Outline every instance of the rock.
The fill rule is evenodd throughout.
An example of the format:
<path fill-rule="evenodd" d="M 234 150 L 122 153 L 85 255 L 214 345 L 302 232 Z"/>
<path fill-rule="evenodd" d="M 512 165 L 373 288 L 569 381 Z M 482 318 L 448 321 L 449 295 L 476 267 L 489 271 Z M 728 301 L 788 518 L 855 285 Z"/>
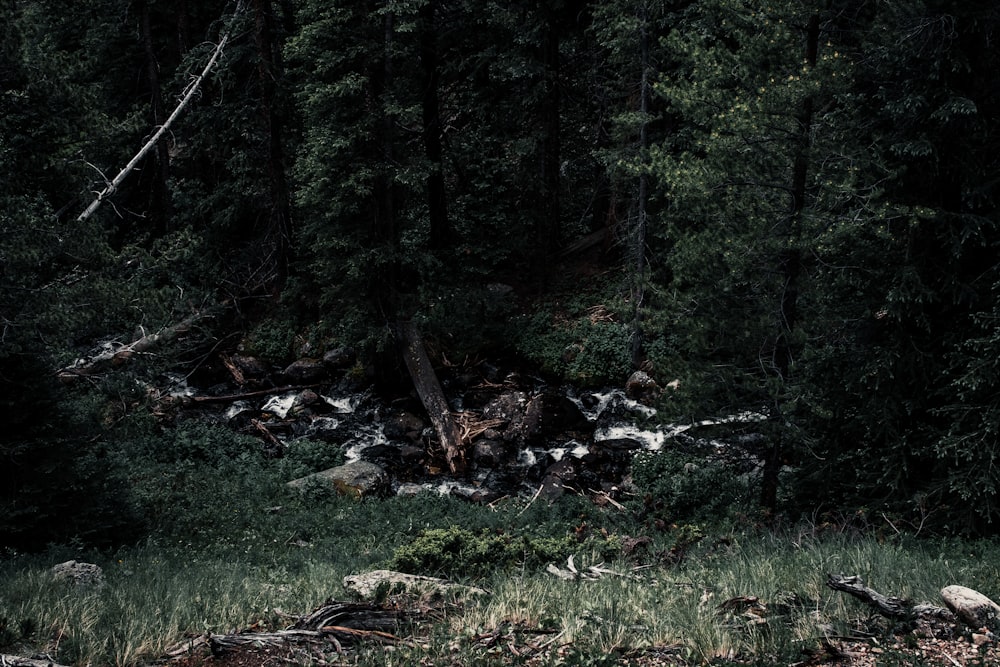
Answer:
<path fill-rule="evenodd" d="M 480 440 L 473 445 L 472 459 L 478 466 L 490 468 L 499 466 L 507 460 L 507 449 L 503 443 L 495 440 Z"/>
<path fill-rule="evenodd" d="M 334 488 L 343 495 L 362 497 L 387 494 L 389 490 L 389 477 L 383 468 L 373 463 L 365 461 L 356 461 L 316 473 L 288 482 L 287 486 L 294 489 L 301 490 L 312 484 L 318 483 L 327 485 Z"/>
<path fill-rule="evenodd" d="M 230 357 L 232 363 L 246 379 L 258 379 L 267 376 L 269 371 L 268 367 L 258 358 L 251 356 L 237 354 Z"/>
<path fill-rule="evenodd" d="M 572 482 L 576 480 L 578 472 L 576 467 L 572 458 L 566 457 L 554 463 L 547 468 L 545 472 L 546 478 L 550 476 L 554 476 L 564 482 Z"/>
<path fill-rule="evenodd" d="M 56 579 L 70 583 L 76 586 L 91 586 L 97 588 L 103 587 L 104 582 L 103 571 L 98 565 L 71 560 L 51 567 L 51 572 Z"/>
<path fill-rule="evenodd" d="M 538 438 L 545 438 L 570 432 L 593 432 L 595 426 L 589 422 L 577 404 L 562 394 L 551 392 L 544 392 L 531 399 L 527 406 L 521 431 L 524 437 L 529 439 Z"/>
<path fill-rule="evenodd" d="M 653 402 L 661 394 L 661 389 L 653 379 L 644 371 L 639 370 L 633 373 L 626 382 L 625 388 L 626 396 L 641 403 L 645 404 Z"/>
<path fill-rule="evenodd" d="M 997 627 L 1000 621 L 1000 606 L 984 595 L 967 587 L 955 585 L 945 587 L 941 591 L 941 595 L 946 605 L 950 609 L 961 619 L 971 627 L 976 628 L 986 627 L 991 628 Z"/>
<path fill-rule="evenodd" d="M 400 448 L 391 444 L 377 444 L 364 448 L 360 454 L 361 459 L 376 464 L 391 473 L 396 474 L 400 473 L 403 467 L 403 462 Z"/>
<path fill-rule="evenodd" d="M 353 348 L 349 347 L 338 347 L 325 353 L 322 360 L 325 365 L 330 368 L 336 370 L 348 368 L 355 362 L 356 354 Z"/>
<path fill-rule="evenodd" d="M 408 438 L 414 441 L 418 440 L 422 432 L 426 425 L 421 418 L 409 412 L 404 411 L 393 415 L 386 420 L 383 429 L 384 434 L 389 438 L 394 439 L 401 439 Z"/>
<path fill-rule="evenodd" d="M 379 592 L 383 592 L 387 595 L 397 595 L 405 593 L 423 598 L 440 598 L 446 595 L 460 598 L 474 596 L 489 595 L 486 591 L 480 588 L 455 584 L 444 579 L 422 576 L 387 570 L 377 570 L 371 572 L 343 577 L 343 586 L 347 592 L 368 600 L 374 599 Z"/>
<path fill-rule="evenodd" d="M 400 454 L 402 461 L 405 466 L 418 466 L 422 464 L 426 457 L 425 450 L 421 447 L 410 445 L 405 445 L 400 448 Z"/>
<path fill-rule="evenodd" d="M 565 487 L 561 478 L 553 473 L 544 477 L 538 491 L 538 496 L 550 502 L 553 502 L 565 494 Z"/>
<path fill-rule="evenodd" d="M 309 358 L 304 358 L 293 362 L 283 371 L 284 379 L 291 384 L 310 384 L 317 383 L 327 378 L 327 369 L 321 361 Z"/>
<path fill-rule="evenodd" d="M 504 433 L 516 431 L 524 420 L 525 410 L 528 403 L 528 394 L 522 391 L 510 391 L 499 395 L 485 406 L 482 411 L 483 420 L 502 420 L 503 424 L 498 424 L 497 428 L 504 429 Z"/>

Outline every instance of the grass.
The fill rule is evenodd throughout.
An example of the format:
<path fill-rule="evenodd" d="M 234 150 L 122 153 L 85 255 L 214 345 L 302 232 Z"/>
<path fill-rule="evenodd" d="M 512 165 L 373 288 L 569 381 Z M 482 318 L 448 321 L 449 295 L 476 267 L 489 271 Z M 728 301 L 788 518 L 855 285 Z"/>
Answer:
<path fill-rule="evenodd" d="M 679 565 L 669 565 L 655 554 L 671 545 L 670 533 L 657 535 L 648 556 L 603 563 L 624 576 L 608 575 L 593 581 L 563 581 L 538 568 L 513 568 L 488 574 L 476 582 L 493 593 L 418 631 L 426 635 L 413 647 L 363 647 L 350 660 L 359 665 L 516 664 L 512 650 L 535 654 L 535 664 L 619 664 L 632 649 L 664 647 L 693 664 L 755 656 L 764 664 L 792 663 L 802 648 L 815 647 L 825 632 L 845 632 L 860 625 L 881 630 L 861 605 L 824 587 L 826 573 L 860 574 L 875 589 L 919 601 L 936 601 L 942 586 L 958 582 L 992 596 L 1000 595 L 1000 550 L 994 542 L 888 540 L 854 534 L 815 534 L 807 528 L 795 533 L 732 532 L 723 539 L 704 538 Z M 520 502 L 493 509 L 431 497 L 359 502 L 338 499 L 261 518 L 252 534 L 215 541 L 153 540 L 114 552 L 95 553 L 58 547 L 37 555 L 9 555 L 0 565 L 0 650 L 24 654 L 43 651 L 64 664 L 125 666 L 149 662 L 185 636 L 251 627 L 278 628 L 287 623 L 280 614 L 309 612 L 329 597 L 344 599 L 340 581 L 348 574 L 385 565 L 397 547 L 413 542 L 424 528 L 461 523 L 478 529 L 525 531 L 542 526 L 552 536 L 560 524 L 565 535 L 581 517 L 613 527 L 620 517 L 577 501 L 550 507 L 538 503 L 526 512 Z M 47 571 L 52 564 L 71 558 L 95 562 L 104 568 L 106 583 L 101 589 L 74 588 L 54 581 Z M 754 597 L 764 606 L 763 619 L 743 610 L 719 611 L 725 601 Z M 582 542 L 574 560 L 580 570 L 599 562 L 602 554 L 592 543 Z M 291 538 L 310 536 L 304 547 Z"/>

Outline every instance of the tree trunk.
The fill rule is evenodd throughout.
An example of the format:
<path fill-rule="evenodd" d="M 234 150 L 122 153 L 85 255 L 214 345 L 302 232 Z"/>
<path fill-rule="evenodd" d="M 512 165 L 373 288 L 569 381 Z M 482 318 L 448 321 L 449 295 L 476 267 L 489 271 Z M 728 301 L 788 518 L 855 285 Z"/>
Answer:
<path fill-rule="evenodd" d="M 829 574 L 825 585 L 833 590 L 844 592 L 863 602 L 873 608 L 884 617 L 900 620 L 910 620 L 920 617 L 941 619 L 953 623 L 957 621 L 956 616 L 948 609 L 925 603 L 918 604 L 896 597 L 884 595 L 866 586 L 862 578 L 856 575 L 850 576 Z"/>
<path fill-rule="evenodd" d="M 159 66 L 156 56 L 152 36 L 150 0 L 142 3 L 140 21 L 142 42 L 146 58 L 147 75 L 150 91 L 153 127 L 158 127 L 163 123 L 165 116 L 159 73 Z M 159 222 L 159 232 L 169 231 L 169 208 L 170 200 L 168 183 L 169 175 L 169 149 L 166 142 L 162 141 L 157 144 L 155 165 L 150 205 L 150 210 L 154 212 Z"/>
<path fill-rule="evenodd" d="M 542 45 L 542 59 L 544 67 L 541 117 L 543 128 L 543 135 L 541 144 L 542 176 L 541 202 L 539 208 L 539 218 L 536 225 L 533 276 L 539 291 L 544 291 L 549 280 L 550 268 L 557 240 L 561 214 L 561 208 L 559 195 L 560 187 L 561 96 L 559 83 L 560 69 L 560 39 L 558 22 L 555 15 L 549 15 L 546 20 Z"/>
<path fill-rule="evenodd" d="M 412 321 L 399 322 L 397 328 L 402 355 L 418 395 L 434 427 L 444 451 L 449 470 L 453 473 L 462 472 L 465 468 L 465 454 L 460 431 L 452 417 L 449 407 L 428 355 L 418 328 Z"/>
<path fill-rule="evenodd" d="M 431 167 L 426 182 L 430 227 L 430 247 L 436 251 L 445 249 L 450 242 L 451 236 L 442 163 L 442 125 L 440 115 L 438 92 L 440 75 L 439 58 L 435 20 L 437 0 L 429 0 L 420 10 L 421 25 L 420 54 L 423 76 L 423 87 L 422 110 L 424 150 Z"/>
<path fill-rule="evenodd" d="M 797 115 L 798 128 L 794 151 L 790 209 L 784 225 L 783 234 L 784 248 L 779 258 L 779 266 L 783 280 L 778 317 L 778 330 L 774 350 L 774 367 L 782 383 L 786 384 L 790 381 L 791 369 L 794 358 L 791 336 L 798 323 L 797 310 L 802 265 L 801 232 L 802 216 L 806 202 L 810 143 L 814 101 L 811 96 L 806 96 Z M 771 445 L 765 453 L 762 474 L 761 503 L 764 508 L 774 511 L 777 505 L 778 478 L 785 450 L 779 428 Z M 820 14 L 812 14 L 809 19 L 806 38 L 806 63 L 809 68 L 814 68 L 817 62 L 820 31 Z M 780 406 L 776 400 L 773 417 L 777 420 L 783 420 Z"/>
<path fill-rule="evenodd" d="M 254 0 L 255 28 L 255 37 L 258 54 L 258 76 L 261 89 L 261 108 L 267 136 L 267 170 L 270 200 L 269 205 L 269 233 L 274 240 L 276 251 L 275 269 L 279 286 L 283 284 L 288 275 L 292 257 L 293 239 L 290 198 L 284 161 L 283 132 L 282 114 L 275 108 L 277 104 L 276 83 L 280 76 L 279 48 L 274 43 L 273 18 L 271 0 Z"/>
<path fill-rule="evenodd" d="M 146 334 L 127 344 L 114 344 L 93 357 L 79 359 L 71 365 L 58 370 L 55 375 L 65 384 L 81 377 L 92 375 L 123 364 L 136 355 L 145 353 L 159 345 L 169 342 L 190 331 L 197 323 L 213 317 L 219 313 L 222 307 L 217 306 L 195 313 L 179 323 L 161 329 L 154 333 Z"/>
<path fill-rule="evenodd" d="M 648 176 L 643 168 L 639 176 L 634 227 L 632 231 L 633 272 L 631 295 L 633 309 L 630 356 L 633 368 L 638 369 L 641 365 L 643 353 L 642 309 L 644 300 L 645 264 L 645 252 L 647 229 Z M 639 157 L 644 160 L 648 147 L 648 119 L 650 94 L 649 75 L 649 43 L 647 5 L 643 2 L 640 11 L 640 64 L 641 68 L 640 85 L 640 122 Z"/>

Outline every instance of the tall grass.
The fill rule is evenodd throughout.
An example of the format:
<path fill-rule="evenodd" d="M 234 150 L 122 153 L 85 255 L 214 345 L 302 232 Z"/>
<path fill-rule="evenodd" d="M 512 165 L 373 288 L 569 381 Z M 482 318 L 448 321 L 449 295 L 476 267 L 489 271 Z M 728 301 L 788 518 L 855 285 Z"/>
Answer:
<path fill-rule="evenodd" d="M 919 601 L 937 601 L 941 586 L 963 584 L 1000 598 L 1000 549 L 995 542 L 926 541 L 845 534 L 818 535 L 808 529 L 780 534 L 734 530 L 723 539 L 705 538 L 677 565 L 660 557 L 676 540 L 670 532 L 657 534 L 646 556 L 603 563 L 622 576 L 606 575 L 592 581 L 564 581 L 535 566 L 500 570 L 476 582 L 491 591 L 490 597 L 465 601 L 463 609 L 450 608 L 442 619 L 418 629 L 419 642 L 389 649 L 372 645 L 359 649 L 350 660 L 358 665 L 514 664 L 513 648 L 535 655 L 536 664 L 613 664 L 631 649 L 665 647 L 692 664 L 756 655 L 761 665 L 794 662 L 801 649 L 815 646 L 826 633 L 847 633 L 860 625 L 873 630 L 868 608 L 824 586 L 827 573 L 860 574 L 875 589 Z M 227 632 L 247 627 L 278 628 L 287 624 L 287 615 L 309 612 L 329 597 L 344 599 L 343 576 L 387 564 L 396 548 L 415 540 L 423 529 L 459 524 L 476 531 L 529 531 L 559 537 L 585 521 L 594 528 L 635 533 L 644 527 L 576 500 L 551 506 L 512 501 L 491 509 L 425 495 L 417 498 L 358 502 L 338 498 L 286 499 L 283 510 L 238 522 L 239 530 L 193 540 L 167 529 L 145 543 L 111 552 L 97 553 L 62 548 L 36 555 L 10 555 L 0 561 L 0 652 L 45 653 L 65 664 L 130 666 L 152 661 L 173 643 L 204 632 Z M 107 583 L 101 588 L 79 588 L 53 580 L 48 568 L 72 557 L 102 565 Z M 585 540 L 573 560 L 580 571 L 601 561 L 602 552 Z M 720 607 L 729 600 L 754 597 L 760 602 L 755 614 L 738 605 L 730 612 Z"/>

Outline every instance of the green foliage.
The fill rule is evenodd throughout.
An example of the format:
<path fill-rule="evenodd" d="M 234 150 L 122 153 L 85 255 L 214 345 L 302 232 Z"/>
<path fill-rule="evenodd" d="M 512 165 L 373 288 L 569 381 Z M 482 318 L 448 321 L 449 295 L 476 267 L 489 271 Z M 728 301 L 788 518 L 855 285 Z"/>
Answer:
<path fill-rule="evenodd" d="M 561 562 L 581 548 L 581 544 L 571 536 L 557 537 L 543 537 L 526 532 L 484 531 L 477 533 L 454 525 L 448 528 L 426 529 L 411 542 L 396 549 L 390 562 L 390 567 L 406 572 L 454 577 L 476 578 L 517 567 L 531 571 L 553 562 Z M 618 548 L 609 540 L 600 546 L 610 555 Z"/>
<path fill-rule="evenodd" d="M 669 522 L 711 521 L 746 511 L 752 507 L 753 494 L 758 482 L 752 475 L 738 473 L 731 464 L 677 451 L 641 452 L 633 459 L 632 473 L 633 479 L 645 502 L 653 507 Z"/>
<path fill-rule="evenodd" d="M 255 326 L 247 335 L 244 341 L 244 350 L 247 354 L 258 356 L 263 360 L 272 363 L 279 364 L 288 362 L 294 355 L 293 351 L 297 333 L 294 324 L 286 318 L 276 319 L 269 318 L 258 322 Z"/>
<path fill-rule="evenodd" d="M 513 319 L 510 325 L 510 339 L 519 354 L 552 375 L 583 386 L 595 386 L 623 382 L 631 372 L 630 345 L 630 328 L 618 320 L 617 316 L 604 306 L 588 304 L 586 295 L 581 295 L 569 303 L 546 305 L 533 314 Z"/>

